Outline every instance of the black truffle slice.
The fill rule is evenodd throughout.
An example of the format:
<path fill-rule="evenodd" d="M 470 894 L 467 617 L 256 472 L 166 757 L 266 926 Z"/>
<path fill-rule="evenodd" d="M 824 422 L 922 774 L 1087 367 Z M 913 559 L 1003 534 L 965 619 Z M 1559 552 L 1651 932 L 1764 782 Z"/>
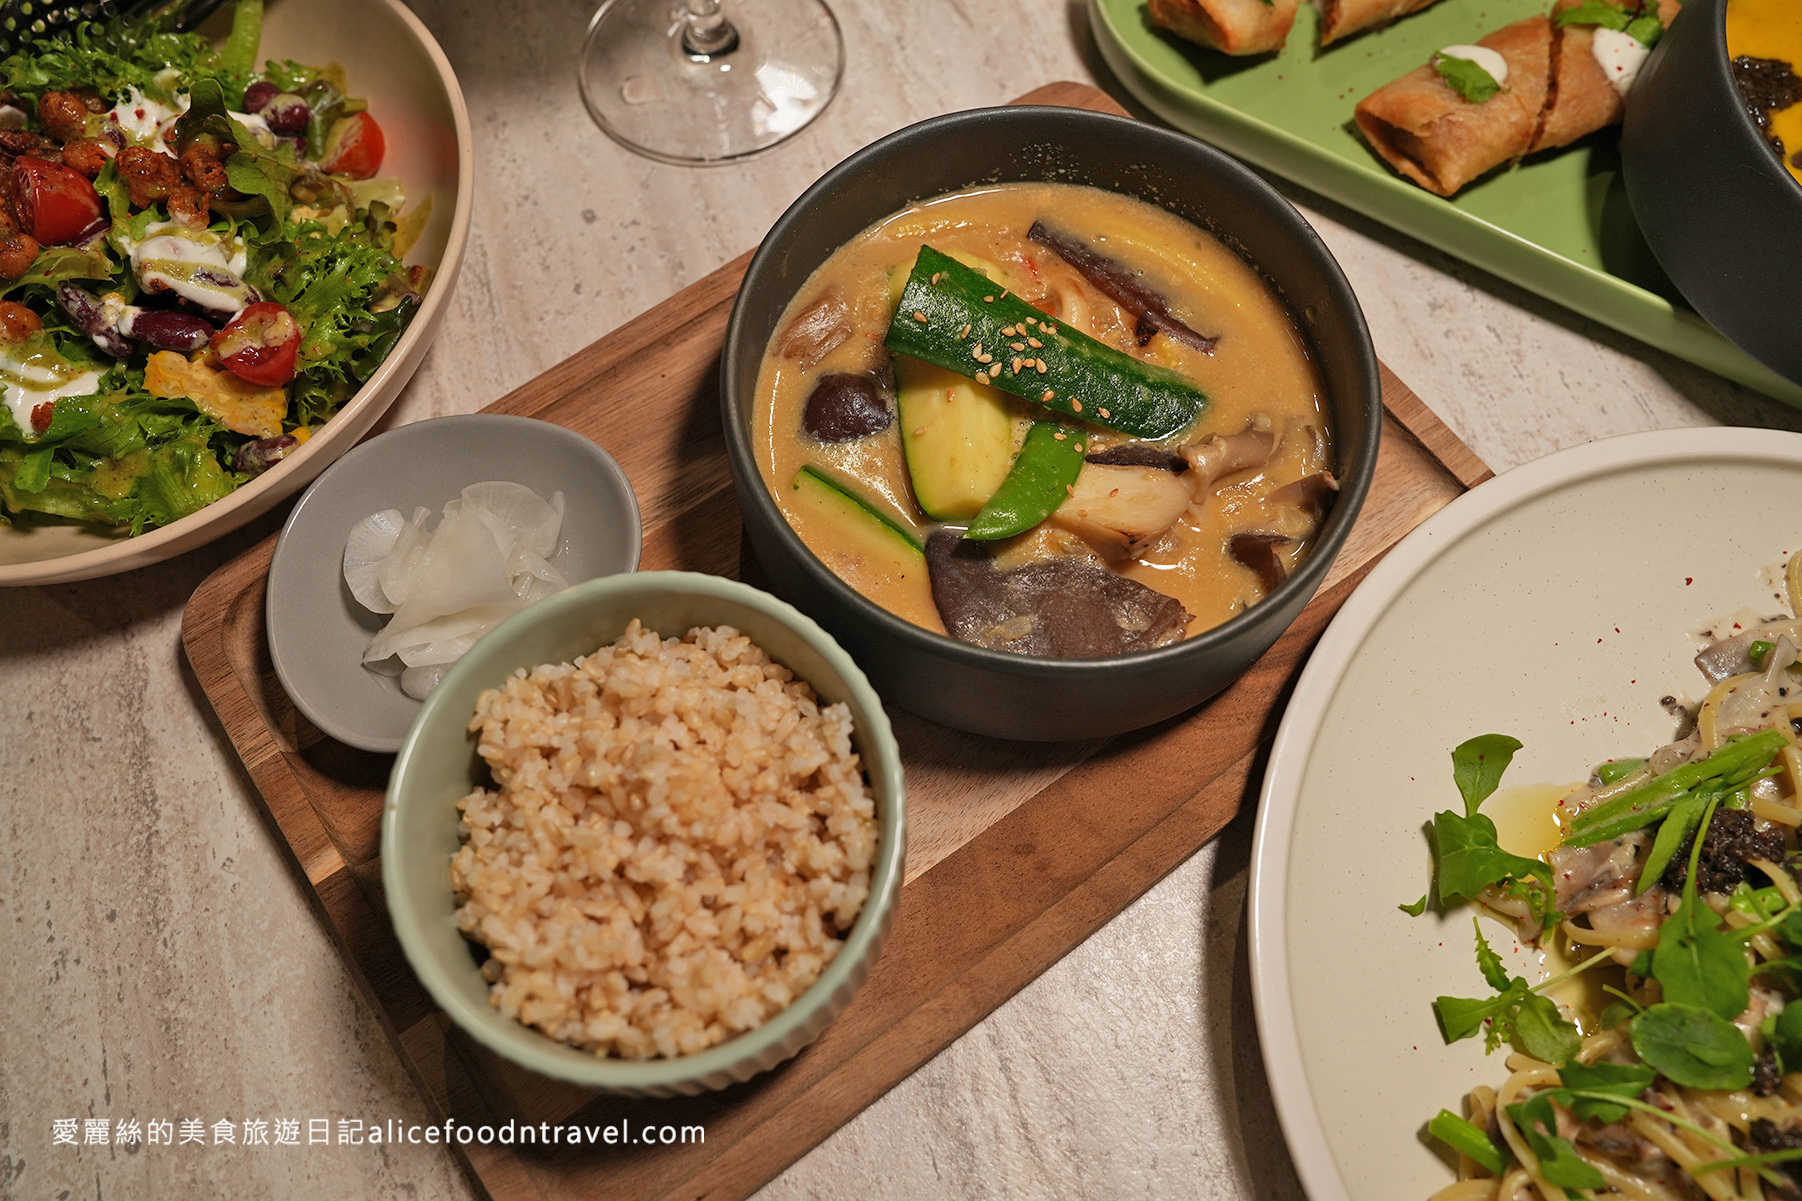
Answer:
<path fill-rule="evenodd" d="M 1150 649 L 1181 636 L 1191 616 L 1177 600 L 1082 560 L 1058 558 L 1033 563 L 1005 572 L 998 570 L 987 547 L 942 530 L 929 537 L 926 549 L 933 598 L 947 629 L 958 639 L 992 649 L 1057 658 L 1092 658 Z"/>

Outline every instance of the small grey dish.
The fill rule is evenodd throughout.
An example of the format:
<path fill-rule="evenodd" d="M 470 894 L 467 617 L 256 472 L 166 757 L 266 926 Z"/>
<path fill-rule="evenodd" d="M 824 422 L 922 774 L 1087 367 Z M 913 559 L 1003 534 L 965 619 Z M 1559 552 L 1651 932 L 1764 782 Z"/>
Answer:
<path fill-rule="evenodd" d="M 494 479 L 521 483 L 546 498 L 561 490 L 566 506 L 561 545 L 551 560 L 572 584 L 637 569 L 642 539 L 638 507 L 626 474 L 606 451 L 578 432 L 531 418 L 478 414 L 431 419 L 396 428 L 357 447 L 324 472 L 305 493 L 284 524 L 271 564 L 266 599 L 267 634 L 274 670 L 295 706 L 324 733 L 351 746 L 384 754 L 398 751 L 422 704 L 399 689 L 397 679 L 365 668 L 361 655 L 388 618 L 365 609 L 351 594 L 343 575 L 343 553 L 351 529 L 371 513 L 427 507 L 436 515 L 468 485 Z"/>

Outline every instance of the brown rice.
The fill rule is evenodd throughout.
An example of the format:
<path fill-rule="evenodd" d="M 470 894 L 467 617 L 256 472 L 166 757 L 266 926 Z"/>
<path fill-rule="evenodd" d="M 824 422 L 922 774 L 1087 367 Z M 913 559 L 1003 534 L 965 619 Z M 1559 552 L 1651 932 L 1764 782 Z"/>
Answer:
<path fill-rule="evenodd" d="M 461 930 L 491 952 L 483 970 L 496 1008 L 550 1036 L 601 1055 L 639 1059 L 692 1053 L 759 1025 L 798 997 L 834 958 L 867 896 L 877 838 L 873 802 L 851 742 L 852 720 L 844 703 L 820 707 L 812 690 L 731 627 L 696 628 L 681 639 L 662 640 L 635 620 L 618 641 L 574 662 L 517 671 L 502 687 L 482 693 L 471 724 L 496 785 L 460 800 L 464 844 L 451 863 Z"/>

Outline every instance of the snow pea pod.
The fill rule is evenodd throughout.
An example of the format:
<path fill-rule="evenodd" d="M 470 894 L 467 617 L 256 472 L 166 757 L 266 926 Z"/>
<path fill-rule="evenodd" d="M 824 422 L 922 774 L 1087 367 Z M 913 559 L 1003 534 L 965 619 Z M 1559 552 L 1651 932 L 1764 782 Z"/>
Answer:
<path fill-rule="evenodd" d="M 1086 437 L 1082 433 L 1053 421 L 1036 421 L 1029 430 L 1021 450 L 999 488 L 972 521 L 965 538 L 984 541 L 1009 537 L 1029 530 L 1047 518 L 1065 500 L 1082 469 Z"/>

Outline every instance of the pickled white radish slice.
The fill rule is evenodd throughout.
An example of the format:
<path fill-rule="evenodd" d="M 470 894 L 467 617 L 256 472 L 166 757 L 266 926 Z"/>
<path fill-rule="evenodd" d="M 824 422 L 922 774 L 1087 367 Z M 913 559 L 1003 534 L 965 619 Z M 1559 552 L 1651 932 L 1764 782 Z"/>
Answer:
<path fill-rule="evenodd" d="M 563 518 L 563 498 L 559 491 L 547 502 L 525 486 L 508 482 L 495 481 L 476 484 L 464 489 L 461 498 L 465 506 L 479 511 L 477 515 L 495 531 L 497 543 L 504 548 L 521 545 L 541 556 L 547 557 L 554 553 Z"/>
<path fill-rule="evenodd" d="M 429 509 L 418 507 L 399 532 L 394 548 L 378 570 L 378 580 L 390 607 L 376 611 L 394 612 L 410 592 L 415 581 L 426 565 L 425 551 L 430 539 L 425 530 L 425 524 L 432 514 Z"/>
<path fill-rule="evenodd" d="M 397 509 L 373 514 L 353 528 L 344 556 L 345 577 L 356 599 L 372 611 L 394 615 L 365 651 L 364 666 L 380 674 L 399 677 L 403 692 L 422 700 L 455 662 L 487 632 L 525 605 L 568 587 L 568 581 L 550 560 L 560 544 L 566 503 L 560 492 L 547 501 L 522 485 L 498 480 L 472 485 L 444 507 L 442 519 L 430 530 L 431 511 L 420 507 L 406 520 Z"/>
<path fill-rule="evenodd" d="M 476 606 L 504 605 L 515 601 L 505 557 L 484 523 L 466 511 L 447 516 L 433 534 L 427 550 L 429 561 L 395 612 L 394 625 L 405 627 L 420 625 L 437 618 Z"/>
<path fill-rule="evenodd" d="M 478 607 L 443 616 L 421 624 L 402 628 L 393 623 L 375 639 L 365 653 L 365 662 L 372 662 L 398 655 L 405 666 L 418 666 L 436 662 L 450 662 L 461 656 L 482 635 L 523 606 L 515 601 L 507 604 Z"/>
<path fill-rule="evenodd" d="M 449 669 L 449 664 L 435 664 L 427 666 L 406 668 L 400 675 L 400 686 L 407 695 L 417 700 L 424 700 L 441 681 Z"/>
<path fill-rule="evenodd" d="M 516 546 L 508 554 L 507 569 L 516 593 L 524 603 L 528 603 L 539 596 L 562 590 L 568 586 L 567 580 L 547 559 L 523 546 Z M 548 586 L 549 592 L 544 591 L 544 586 Z"/>

